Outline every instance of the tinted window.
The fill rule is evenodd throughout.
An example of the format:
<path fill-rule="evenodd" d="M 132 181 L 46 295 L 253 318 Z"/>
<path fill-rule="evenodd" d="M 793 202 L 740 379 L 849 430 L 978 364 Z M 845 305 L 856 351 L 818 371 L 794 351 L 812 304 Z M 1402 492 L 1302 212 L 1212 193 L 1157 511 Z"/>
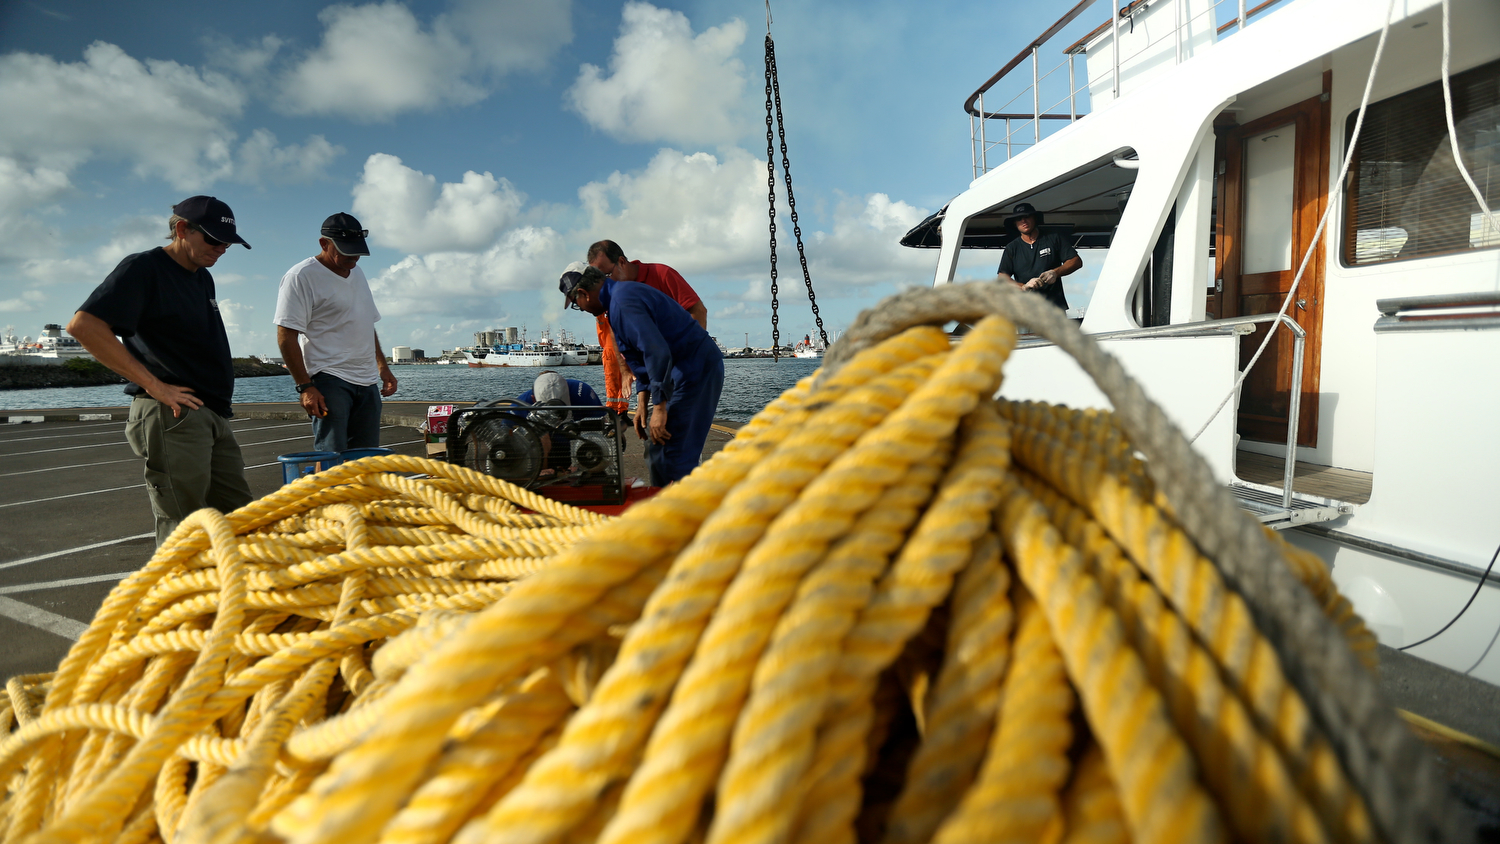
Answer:
<path fill-rule="evenodd" d="M 1345 265 L 1359 265 L 1500 247 L 1500 234 L 1483 219 L 1481 208 L 1455 167 L 1446 121 L 1440 81 L 1370 105 L 1350 169 L 1350 183 L 1345 202 L 1345 238 L 1342 251 Z M 1500 64 L 1499 60 L 1450 77 L 1455 124 L 1464 165 L 1493 212 L 1500 206 Z M 1357 111 L 1346 120 L 1346 143 L 1353 133 Z"/>

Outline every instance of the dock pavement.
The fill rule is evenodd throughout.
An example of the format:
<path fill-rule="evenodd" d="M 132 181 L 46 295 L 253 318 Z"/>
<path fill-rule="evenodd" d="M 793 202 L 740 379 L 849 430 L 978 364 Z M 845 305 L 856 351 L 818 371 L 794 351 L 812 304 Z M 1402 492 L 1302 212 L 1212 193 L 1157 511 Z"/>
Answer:
<path fill-rule="evenodd" d="M 0 411 L 0 594 L 0 681 L 15 675 L 52 671 L 83 631 L 115 583 L 147 563 L 154 550 L 154 523 L 144 486 L 141 463 L 123 438 L 128 407 Z M 231 425 L 243 452 L 251 491 L 258 499 L 282 486 L 280 455 L 312 450 L 311 425 L 298 404 L 288 403 L 237 403 Z M 398 454 L 425 456 L 425 437 L 417 428 L 425 419 L 428 402 L 385 402 L 380 443 Z M 627 479 L 646 476 L 642 444 L 628 432 L 624 468 Z M 704 449 L 705 459 L 731 440 L 736 423 L 719 420 Z"/>

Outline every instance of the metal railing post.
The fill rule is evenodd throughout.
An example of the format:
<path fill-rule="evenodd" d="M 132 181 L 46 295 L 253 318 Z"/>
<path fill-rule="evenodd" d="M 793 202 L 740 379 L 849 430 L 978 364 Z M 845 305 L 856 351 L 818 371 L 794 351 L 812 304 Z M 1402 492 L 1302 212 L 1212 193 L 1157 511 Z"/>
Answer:
<path fill-rule="evenodd" d="M 1077 114 L 1075 98 L 1076 93 L 1075 74 L 1075 63 L 1076 56 L 1069 54 L 1068 58 L 1069 66 L 1069 90 L 1070 122 L 1076 122 L 1077 118 Z"/>
<path fill-rule="evenodd" d="M 1281 314 L 1280 319 L 1294 334 L 1293 375 L 1289 399 L 1289 410 L 1287 450 L 1284 469 L 1283 508 L 1290 509 L 1293 495 L 1293 487 L 1296 458 L 1296 443 L 1300 413 L 1301 393 L 1305 337 L 1305 331 L 1289 315 Z"/>
<path fill-rule="evenodd" d="M 974 115 L 969 115 L 971 135 L 971 162 L 972 178 L 977 179 L 980 174 L 978 170 L 978 157 L 975 148 L 976 135 L 975 130 Z"/>
<path fill-rule="evenodd" d="M 1113 98 L 1118 100 L 1120 93 L 1119 39 L 1120 35 L 1119 22 L 1119 11 L 1114 5 L 1117 0 L 1110 0 L 1112 17 L 1112 52 L 1113 74 Z M 1242 5 L 1245 0 L 1241 0 Z"/>
<path fill-rule="evenodd" d="M 1034 133 L 1034 144 L 1039 144 L 1040 140 L 1041 110 L 1040 111 L 1039 91 L 1038 47 L 1033 45 L 1031 59 L 1033 74 L 1033 111 Z"/>
<path fill-rule="evenodd" d="M 987 112 L 985 111 L 983 95 L 981 94 L 979 101 L 980 155 L 980 164 L 981 170 L 980 175 L 988 172 L 987 157 L 987 139 L 986 132 Z"/>
<path fill-rule="evenodd" d="M 1237 32 L 1243 30 L 1247 24 L 1246 0 L 1238 0 L 1238 25 Z"/>
<path fill-rule="evenodd" d="M 1173 0 L 1174 18 L 1174 30 L 1176 42 L 1176 64 L 1181 64 L 1183 60 L 1182 51 L 1182 17 L 1181 10 L 1182 0 Z"/>
<path fill-rule="evenodd" d="M 1006 141 L 1006 159 L 1008 163 L 1012 156 L 1012 144 L 1011 137 L 1012 133 L 1011 122 L 1011 118 L 1007 116 L 1005 119 L 1006 131 L 1005 137 Z"/>

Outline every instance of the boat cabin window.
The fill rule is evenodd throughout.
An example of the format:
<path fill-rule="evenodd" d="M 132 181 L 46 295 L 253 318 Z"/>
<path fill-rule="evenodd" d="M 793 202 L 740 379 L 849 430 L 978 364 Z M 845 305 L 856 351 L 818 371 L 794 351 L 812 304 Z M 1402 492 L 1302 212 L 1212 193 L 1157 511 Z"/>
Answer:
<path fill-rule="evenodd" d="M 1349 267 L 1500 247 L 1500 234 L 1488 223 L 1454 163 L 1445 114 L 1443 91 L 1438 81 L 1370 105 L 1350 169 L 1350 183 L 1345 202 L 1343 261 Z M 1450 77 L 1455 125 L 1464 165 L 1493 211 L 1500 205 L 1500 60 Z M 1346 121 L 1346 148 L 1359 113 L 1351 112 Z"/>

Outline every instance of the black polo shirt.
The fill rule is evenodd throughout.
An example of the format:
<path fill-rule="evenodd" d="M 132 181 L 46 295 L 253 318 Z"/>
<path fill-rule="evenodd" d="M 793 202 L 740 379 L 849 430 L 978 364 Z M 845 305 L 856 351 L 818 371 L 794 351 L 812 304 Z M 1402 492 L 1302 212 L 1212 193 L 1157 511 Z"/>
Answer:
<path fill-rule="evenodd" d="M 1044 271 L 1057 268 L 1078 255 L 1063 234 L 1043 232 L 1038 235 L 1035 243 L 1029 244 L 1018 234 L 1005 248 L 997 272 L 1009 274 L 1017 284 L 1023 284 L 1037 277 Z M 1041 288 L 1039 292 L 1065 311 L 1068 306 L 1064 294 L 1062 280 L 1055 284 Z"/>
<path fill-rule="evenodd" d="M 126 256 L 78 309 L 106 322 L 134 357 L 161 381 L 192 389 L 205 406 L 226 419 L 232 416 L 231 405 L 234 381 L 230 348 L 217 302 L 213 278 L 206 268 L 190 273 L 161 248 Z M 125 393 L 133 396 L 146 394 L 143 388 L 133 383 L 126 385 Z"/>

